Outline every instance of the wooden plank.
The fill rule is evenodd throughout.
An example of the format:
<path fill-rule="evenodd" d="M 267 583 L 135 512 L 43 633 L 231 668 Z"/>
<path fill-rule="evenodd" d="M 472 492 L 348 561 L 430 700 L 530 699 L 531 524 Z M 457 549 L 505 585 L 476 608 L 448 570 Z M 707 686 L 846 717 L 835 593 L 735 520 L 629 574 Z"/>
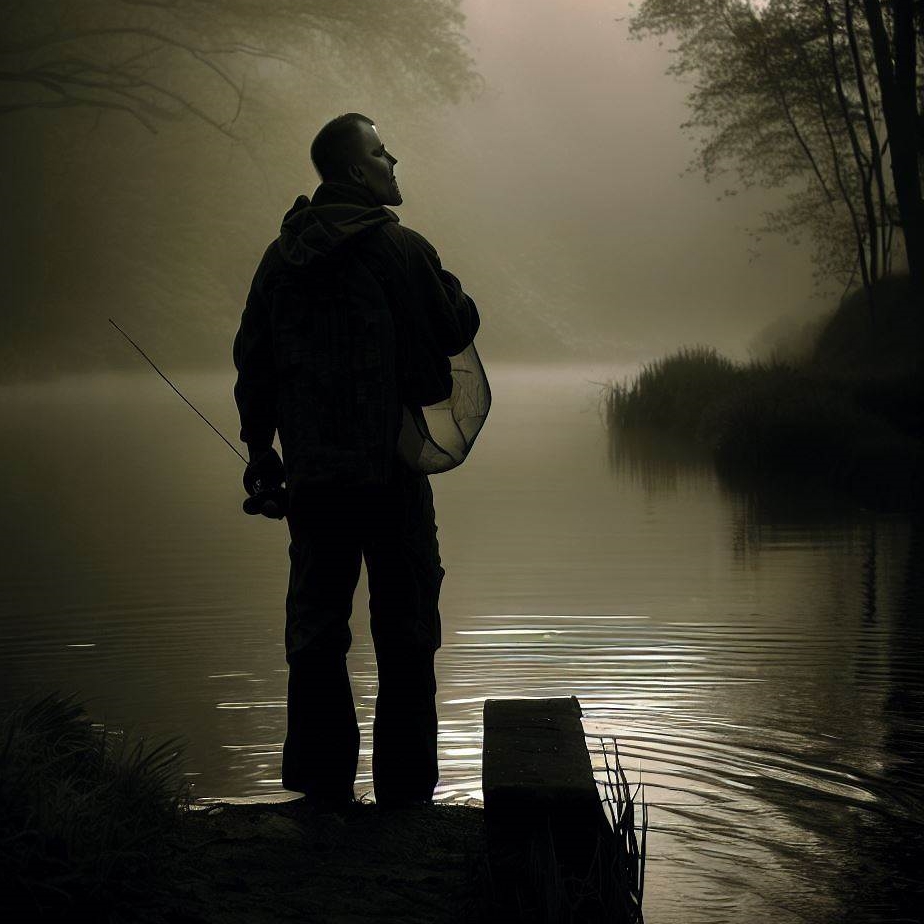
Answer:
<path fill-rule="evenodd" d="M 578 699 L 574 698 L 487 700 L 484 709 L 483 787 L 489 860 L 494 876 L 507 882 L 514 891 L 526 889 L 540 867 L 552 862 L 556 868 L 543 874 L 588 878 L 604 857 L 612 836 L 596 785 L 580 719 L 582 714 Z"/>

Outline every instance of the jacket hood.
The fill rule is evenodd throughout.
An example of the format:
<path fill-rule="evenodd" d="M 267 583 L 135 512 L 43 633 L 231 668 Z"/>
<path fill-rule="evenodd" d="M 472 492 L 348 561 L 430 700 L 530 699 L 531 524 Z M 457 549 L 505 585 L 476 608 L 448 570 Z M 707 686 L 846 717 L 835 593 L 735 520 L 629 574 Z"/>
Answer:
<path fill-rule="evenodd" d="M 277 244 L 280 253 L 286 264 L 304 268 L 319 259 L 325 259 L 349 242 L 381 225 L 399 220 L 394 212 L 378 204 L 368 191 L 361 187 L 338 183 L 321 183 L 311 200 L 307 195 L 299 195 L 292 207 L 284 216 Z"/>

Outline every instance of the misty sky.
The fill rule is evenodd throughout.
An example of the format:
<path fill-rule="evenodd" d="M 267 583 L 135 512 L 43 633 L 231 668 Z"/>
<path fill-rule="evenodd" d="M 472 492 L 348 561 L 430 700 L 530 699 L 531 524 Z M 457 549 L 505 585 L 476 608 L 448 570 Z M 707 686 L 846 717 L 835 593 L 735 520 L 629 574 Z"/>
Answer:
<path fill-rule="evenodd" d="M 446 194 L 461 186 L 483 213 L 505 206 L 495 219 L 509 236 L 507 246 L 520 265 L 535 274 L 537 313 L 567 318 L 570 335 L 606 348 L 650 354 L 686 342 L 709 342 L 738 353 L 761 327 L 778 315 L 822 308 L 809 302 L 812 275 L 805 254 L 777 239 L 763 239 L 756 261 L 753 241 L 743 229 L 758 225 L 762 201 L 757 194 L 716 202 L 723 187 L 707 185 L 697 173 L 682 176 L 695 146 L 678 128 L 686 116 L 683 85 L 663 73 L 670 62 L 668 53 L 655 42 L 628 39 L 628 0 L 515 0 L 499 4 L 484 0 L 467 0 L 469 35 L 489 90 L 482 99 L 460 109 L 445 134 L 467 154 Z"/>
<path fill-rule="evenodd" d="M 4 243 L 10 279 L 6 340 L 23 335 L 48 363 L 68 364 L 62 350 L 124 359 L 123 344 L 114 344 L 104 321 L 112 313 L 162 356 L 224 365 L 252 272 L 296 193 L 312 191 L 317 182 L 306 156 L 311 139 L 324 120 L 342 111 L 357 110 L 373 116 L 394 154 L 405 200 L 400 219 L 429 237 L 478 302 L 485 322 L 480 340 L 486 359 L 520 356 L 622 362 L 651 358 L 683 344 L 708 343 L 741 358 L 754 335 L 780 315 L 818 314 L 826 303 L 813 299 L 807 254 L 776 238 L 763 239 L 758 258 L 746 227 L 759 225 L 763 193 L 716 201 L 725 184 L 707 185 L 698 174 L 683 175 L 694 146 L 682 133 L 684 87 L 665 74 L 670 55 L 655 42 L 628 40 L 628 0 L 464 0 L 470 49 L 486 85 L 477 98 L 429 108 L 406 104 L 374 80 L 315 79 L 276 62 L 248 62 L 248 88 L 255 101 L 240 119 L 245 140 L 237 144 L 194 120 L 166 123 L 156 135 L 121 115 L 45 111 L 5 117 L 14 142 L 3 156 Z"/>

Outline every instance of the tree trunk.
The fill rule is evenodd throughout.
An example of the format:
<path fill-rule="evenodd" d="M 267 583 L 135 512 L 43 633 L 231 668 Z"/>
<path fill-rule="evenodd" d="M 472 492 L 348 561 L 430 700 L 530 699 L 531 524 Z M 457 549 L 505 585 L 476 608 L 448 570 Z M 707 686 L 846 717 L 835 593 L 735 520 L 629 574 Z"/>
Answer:
<path fill-rule="evenodd" d="M 873 169 L 862 148 L 853 123 L 853 117 L 844 91 L 835 38 L 835 26 L 830 0 L 823 0 L 825 22 L 829 55 L 837 100 L 847 133 L 856 168 L 861 180 L 861 192 L 866 222 L 866 239 L 869 256 L 869 284 L 867 288 L 867 296 L 871 313 L 873 313 L 873 294 L 872 287 L 880 277 L 879 254 L 879 240 L 877 232 L 877 215 L 872 194 Z M 863 234 L 858 244 L 863 247 Z"/>
<path fill-rule="evenodd" d="M 912 282 L 915 292 L 924 293 L 924 202 L 922 198 L 918 158 L 917 129 L 918 113 L 916 95 L 916 34 L 912 0 L 893 0 L 894 36 L 891 44 L 884 22 L 879 0 L 864 0 L 864 12 L 869 27 L 880 85 L 883 112 L 888 132 L 893 180 Z"/>
<path fill-rule="evenodd" d="M 858 43 L 853 13 L 853 0 L 844 0 L 845 25 L 856 79 L 857 90 L 861 104 L 868 142 L 872 175 L 875 180 L 878 203 L 878 220 L 879 240 L 882 257 L 882 267 L 881 272 L 883 276 L 889 275 L 890 242 L 891 219 L 889 215 L 888 204 L 881 151 L 881 144 L 872 111 L 864 66 Z"/>

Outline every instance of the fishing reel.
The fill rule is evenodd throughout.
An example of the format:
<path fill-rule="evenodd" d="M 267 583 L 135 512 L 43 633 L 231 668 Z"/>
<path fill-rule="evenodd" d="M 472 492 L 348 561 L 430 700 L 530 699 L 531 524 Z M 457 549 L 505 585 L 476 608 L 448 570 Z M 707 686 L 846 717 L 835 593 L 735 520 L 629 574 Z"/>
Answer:
<path fill-rule="evenodd" d="M 283 519 L 287 512 L 287 493 L 285 487 L 285 471 L 283 463 L 275 449 L 272 447 L 252 460 L 246 467 L 243 477 L 243 486 L 249 496 L 243 501 L 243 511 L 249 515 L 261 515 L 273 519 Z"/>
<path fill-rule="evenodd" d="M 243 503 L 243 511 L 249 515 L 261 515 L 273 519 L 283 519 L 287 512 L 287 493 L 284 486 L 274 490 L 262 491 L 246 498 Z"/>

